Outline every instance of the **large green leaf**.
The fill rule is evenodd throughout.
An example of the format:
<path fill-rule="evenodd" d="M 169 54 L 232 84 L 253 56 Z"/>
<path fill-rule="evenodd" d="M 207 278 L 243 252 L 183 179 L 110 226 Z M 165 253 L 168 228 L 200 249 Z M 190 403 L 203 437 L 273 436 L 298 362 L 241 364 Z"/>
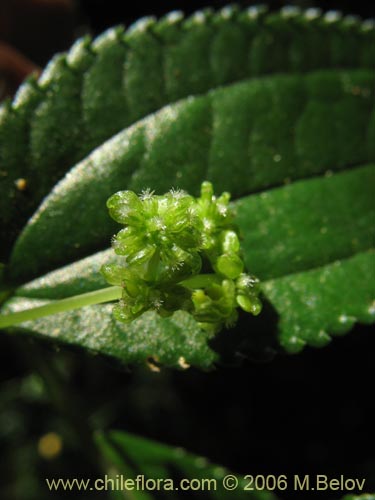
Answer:
<path fill-rule="evenodd" d="M 1 258 L 7 256 L 17 233 L 41 200 L 66 170 L 111 136 L 130 124 L 165 105 L 187 96 L 204 93 L 215 87 L 259 75 L 282 72 L 299 73 L 324 68 L 372 68 L 375 55 L 374 30 L 371 22 L 363 23 L 351 16 L 342 18 L 339 14 L 322 15 L 318 9 L 309 9 L 304 12 L 289 8 L 268 15 L 265 8 L 254 7 L 241 11 L 233 7 L 227 7 L 216 13 L 206 9 L 184 20 L 182 13 L 173 13 L 158 21 L 152 18 L 143 19 L 125 31 L 123 27 L 113 28 L 94 41 L 87 37 L 78 41 L 68 54 L 58 55 L 50 64 L 39 80 L 32 78 L 21 87 L 13 103 L 5 103 L 0 112 L 0 182 L 2 194 L 0 201 L 0 216 Z M 25 179 L 27 188 L 23 190 L 24 183 L 18 184 L 16 179 Z"/>
<path fill-rule="evenodd" d="M 280 345 L 290 352 L 298 352 L 304 345 L 323 346 L 330 340 L 329 334 L 346 333 L 356 321 L 371 322 L 375 315 L 373 302 L 375 294 L 374 284 L 368 277 L 375 266 L 375 256 L 371 249 L 373 243 L 371 225 L 375 212 L 372 196 L 375 171 L 373 164 L 332 175 L 301 181 L 242 199 L 234 203 L 239 226 L 244 236 L 244 256 L 249 269 L 257 274 L 263 281 L 262 288 L 264 296 L 280 316 L 278 334 Z M 151 312 L 127 327 L 110 318 L 110 305 L 89 307 L 73 313 L 64 313 L 24 324 L 26 331 L 111 355 L 123 362 L 144 362 L 151 356 L 163 364 L 180 368 L 186 363 L 205 368 L 209 367 L 216 357 L 207 344 L 208 338 L 187 314 L 179 313 L 168 319 L 161 319 Z M 7 303 L 8 310 L 15 311 L 39 305 L 40 301 L 57 299 L 102 288 L 107 286 L 99 271 L 102 263 L 115 260 L 114 252 L 107 250 L 50 273 L 19 288 L 14 299 Z M 253 343 L 251 330 L 245 333 L 249 344 Z M 240 323 L 239 329 L 248 329 L 249 325 Z"/>
<path fill-rule="evenodd" d="M 86 348 L 95 354 L 107 355 L 117 359 L 122 363 L 148 363 L 151 367 L 161 365 L 183 369 L 191 365 L 205 369 L 210 368 L 217 357 L 207 344 L 207 334 L 201 330 L 193 318 L 183 311 L 177 312 L 170 318 L 162 318 L 154 312 L 148 312 L 130 324 L 125 324 L 112 319 L 112 305 L 107 304 L 87 307 L 66 313 L 60 313 L 33 321 L 23 323 L 21 333 L 36 335 L 46 339 Z M 16 298 L 9 300 L 5 310 L 10 311 L 16 311 L 41 305 L 47 302 L 36 299 Z"/>
<path fill-rule="evenodd" d="M 262 341 L 263 347 L 298 352 L 304 345 L 321 346 L 330 341 L 330 335 L 346 332 L 357 321 L 368 322 L 374 320 L 374 289 L 370 277 L 374 265 L 372 221 L 374 217 L 373 195 L 375 150 L 374 71 L 367 70 L 371 24 L 361 28 L 347 21 L 307 20 L 306 16 L 269 15 L 262 18 L 229 10 L 213 17 L 210 23 L 198 15 L 183 23 L 173 16 L 154 24 L 145 21 L 126 34 L 128 45 L 123 45 L 121 28 L 111 32 L 97 41 L 93 52 L 88 41 L 79 42 L 70 53 L 68 66 L 64 56 L 55 60 L 38 85 L 29 84 L 20 92 L 20 109 L 3 110 L 2 161 L 19 178 L 24 167 L 19 151 L 26 147 L 30 173 L 44 177 L 53 162 L 58 166 L 50 178 L 58 178 L 66 166 L 122 127 L 163 104 L 194 93 L 203 95 L 187 97 L 132 125 L 97 148 L 74 168 L 58 183 L 23 230 L 12 251 L 4 273 L 6 293 L 15 288 L 15 296 L 5 303 L 4 312 L 15 311 L 106 286 L 99 272 L 101 264 L 114 256 L 106 249 L 112 236 L 118 229 L 105 210 L 106 199 L 117 190 L 129 188 L 138 192 L 147 187 L 161 192 L 177 186 L 196 193 L 202 180 L 211 179 L 217 192 L 228 189 L 233 195 L 248 270 L 261 277 L 266 313 L 254 322 L 242 317 L 235 331 L 225 332 L 233 352 L 259 342 L 259 332 L 265 325 L 269 331 Z M 151 311 L 129 325 L 113 321 L 110 305 L 100 305 L 23 324 L 16 331 L 76 345 L 117 358 L 122 362 L 148 362 L 183 368 L 189 364 L 208 369 L 222 352 L 220 346 L 210 339 L 187 313 L 179 312 L 164 320 Z M 23 213 L 22 194 L 15 198 L 17 210 L 4 198 L 4 227 Z M 64 113 L 72 119 L 71 132 L 61 133 L 59 116 Z M 38 183 L 38 196 L 30 195 L 31 205 L 49 189 L 51 180 Z M 129 68 L 125 80 L 128 93 L 124 98 L 121 62 L 124 57 Z M 291 74 L 261 76 L 233 84 L 228 83 L 264 73 L 275 73 L 287 69 Z M 197 51 L 210 41 L 211 66 L 207 66 L 206 55 Z M 147 71 L 155 76 L 155 92 L 151 92 Z M 355 37 L 347 47 L 343 33 Z M 166 75 L 158 80 L 160 60 Z M 68 71 L 69 64 L 77 64 L 77 72 Z M 314 52 L 312 42 L 318 35 L 319 42 Z M 228 85 L 204 93 L 223 82 Z M 245 50 L 250 36 L 250 56 Z M 235 345 L 241 332 L 241 346 Z M 34 280 L 17 289 L 18 284 Z M 17 151 L 14 141 L 21 141 Z"/>
<path fill-rule="evenodd" d="M 250 481 L 234 475 L 223 467 L 212 464 L 206 459 L 187 452 L 181 448 L 176 448 L 120 431 L 111 431 L 107 433 L 97 433 L 96 442 L 110 466 L 115 468 L 114 477 L 118 477 L 122 474 L 125 479 L 136 479 L 137 475 L 143 475 L 145 479 L 157 479 L 164 480 L 168 479 L 173 481 L 173 490 L 165 491 L 161 487 L 157 498 L 177 499 L 186 497 L 186 492 L 180 491 L 189 485 L 188 481 L 194 480 L 191 484 L 192 488 L 196 487 L 199 495 L 209 499 L 221 500 L 230 497 L 234 499 L 267 500 L 276 500 L 275 494 L 265 490 L 256 491 L 245 490 Z M 238 480 L 238 486 L 229 491 L 223 487 L 227 475 L 230 475 L 228 483 L 231 487 Z M 138 498 L 152 498 L 152 492 L 150 496 L 141 496 Z M 137 499 L 138 492 L 134 491 Z"/>
<path fill-rule="evenodd" d="M 375 81 L 375 73 L 361 70 L 349 72 L 325 71 L 303 76 L 277 76 L 251 80 L 215 91 L 204 96 L 185 100 L 166 108 L 120 133 L 95 151 L 69 172 L 46 199 L 23 231 L 12 251 L 10 273 L 13 280 L 27 279 L 105 247 L 116 230 L 116 226 L 103 208 L 108 197 L 118 190 L 129 188 L 138 192 L 147 187 L 162 193 L 174 186 L 196 193 L 203 179 L 212 180 L 217 191 L 228 190 L 235 197 L 284 183 L 375 159 L 369 145 L 375 136 L 370 124 L 374 100 L 372 91 Z"/>

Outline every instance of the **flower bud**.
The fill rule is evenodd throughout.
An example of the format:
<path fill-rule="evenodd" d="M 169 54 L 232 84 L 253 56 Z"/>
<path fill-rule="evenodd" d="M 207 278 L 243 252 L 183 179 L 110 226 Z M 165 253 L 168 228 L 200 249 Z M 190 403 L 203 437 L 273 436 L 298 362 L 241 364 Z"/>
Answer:
<path fill-rule="evenodd" d="M 229 278 L 234 279 L 238 277 L 242 273 L 244 265 L 243 261 L 239 256 L 235 254 L 231 254 L 227 253 L 222 255 L 217 259 L 216 266 L 218 271 L 225 276 Z"/>
<path fill-rule="evenodd" d="M 113 219 L 117 222 L 124 224 L 129 224 L 136 221 L 140 219 L 141 214 L 142 210 L 142 204 L 138 197 L 134 192 L 130 191 L 119 191 L 110 197 L 107 202 L 107 206 L 110 214 Z"/>

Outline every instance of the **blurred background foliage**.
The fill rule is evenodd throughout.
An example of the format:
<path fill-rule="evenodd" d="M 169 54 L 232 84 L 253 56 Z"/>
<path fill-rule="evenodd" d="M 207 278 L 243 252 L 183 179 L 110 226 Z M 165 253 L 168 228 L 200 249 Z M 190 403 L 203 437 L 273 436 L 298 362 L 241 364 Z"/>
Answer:
<path fill-rule="evenodd" d="M 163 371 L 155 372 L 148 367 L 127 369 L 102 358 L 24 339 L 14 339 L 4 334 L 0 335 L 0 448 L 2 461 L 0 471 L 0 498 L 12 500 L 43 500 L 51 497 L 44 483 L 44 477 L 100 477 L 95 455 L 90 448 L 90 429 L 122 429 L 172 445 L 184 447 L 243 474 L 326 474 L 335 477 L 341 474 L 366 479 L 367 491 L 375 490 L 375 457 L 373 451 L 374 437 L 373 358 L 375 339 L 370 327 L 358 326 L 347 337 L 337 339 L 327 348 L 320 350 L 307 349 L 295 357 L 279 356 L 270 362 L 257 359 L 244 360 L 240 366 L 221 366 L 211 373 L 202 373 L 192 369 L 182 372 Z M 199 1 L 127 2 L 115 0 L 2 0 L 0 6 L 0 96 L 11 95 L 29 72 L 43 67 L 54 53 L 69 48 L 74 39 L 85 33 L 96 35 L 108 27 L 119 23 L 130 24 L 143 15 L 161 15 L 177 8 L 189 13 L 208 5 L 218 8 L 227 4 L 225 0 L 206 2 Z M 375 6 L 353 0 L 312 2 L 304 0 L 289 2 L 275 0 L 267 3 L 274 9 L 291 4 L 303 7 L 317 6 L 323 9 L 337 9 L 367 18 L 375 15 Z M 73 495 L 60 493 L 53 493 L 53 498 L 67 498 Z M 299 498 L 299 492 L 288 492 L 288 499 Z M 320 498 L 317 493 L 304 494 L 304 498 Z M 237 2 L 244 7 L 254 4 L 249 1 Z"/>

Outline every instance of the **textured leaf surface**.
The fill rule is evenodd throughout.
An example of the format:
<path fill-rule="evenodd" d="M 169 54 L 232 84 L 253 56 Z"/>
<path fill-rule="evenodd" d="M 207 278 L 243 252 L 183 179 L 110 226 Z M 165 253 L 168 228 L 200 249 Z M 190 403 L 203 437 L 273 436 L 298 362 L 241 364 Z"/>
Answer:
<path fill-rule="evenodd" d="M 35 335 L 75 346 L 83 347 L 92 352 L 110 356 L 117 359 L 121 363 L 146 363 L 157 364 L 182 369 L 187 368 L 189 364 L 204 369 L 210 368 L 217 355 L 207 346 L 207 334 L 200 329 L 195 321 L 189 314 L 182 312 L 176 312 L 171 318 L 162 318 L 154 312 L 148 312 L 130 324 L 125 324 L 114 320 L 112 316 L 112 304 L 105 304 L 86 307 L 75 311 L 60 313 L 33 321 L 23 323 L 18 333 Z M 39 306 L 48 302 L 37 299 L 27 299 L 15 297 L 8 301 L 5 311 L 15 311 Z"/>
<path fill-rule="evenodd" d="M 236 221 L 243 237 L 242 246 L 247 267 L 259 276 L 262 281 L 321 266 L 369 249 L 373 246 L 373 233 L 371 223 L 375 216 L 375 209 L 372 196 L 372 189 L 375 179 L 375 165 L 371 164 L 366 166 L 327 176 L 300 181 L 281 188 L 276 188 L 266 192 L 246 197 L 233 203 L 236 214 Z M 41 298 L 59 298 L 93 290 L 106 284 L 99 272 L 100 266 L 109 260 L 118 259 L 112 250 L 106 250 L 35 280 L 26 286 L 20 287 L 18 293 Z"/>
<path fill-rule="evenodd" d="M 209 463 L 207 459 L 188 453 L 183 448 L 175 448 L 120 431 L 112 431 L 105 434 L 98 434 L 96 438 L 97 443 L 106 458 L 116 469 L 118 474 L 122 474 L 127 477 L 136 478 L 137 474 L 143 474 L 148 478 L 173 479 L 175 487 L 183 479 L 213 479 L 216 484 L 216 489 L 213 482 L 210 491 L 206 482 L 205 498 L 219 500 L 228 498 L 228 492 L 222 485 L 222 479 L 231 472 L 222 467 Z M 243 488 L 246 484 L 238 477 L 239 484 L 238 488 L 230 492 L 230 496 L 235 499 L 266 500 L 276 500 L 275 496 L 267 491 L 244 491 Z M 176 491 L 172 492 L 161 492 L 161 498 L 176 498 L 181 498 L 181 494 Z"/>
<path fill-rule="evenodd" d="M 110 30 L 94 41 L 89 38 L 80 39 L 68 54 L 56 56 L 39 80 L 32 79 L 22 86 L 14 102 L 3 106 L 0 113 L 0 184 L 3 195 L 0 200 L 2 257 L 6 256 L 19 230 L 43 197 L 68 168 L 118 131 L 166 104 L 187 96 L 206 92 L 211 88 L 263 74 L 282 72 L 306 72 L 322 68 L 372 68 L 375 56 L 374 27 L 370 22 L 362 23 L 353 17 L 321 16 L 318 10 L 309 9 L 305 12 L 287 9 L 277 13 L 267 14 L 264 8 L 251 8 L 242 12 L 234 8 L 228 7 L 217 13 L 207 10 L 186 19 L 179 13 L 173 13 L 157 22 L 154 18 L 143 19 L 126 31 L 121 27 Z M 26 179 L 26 190 L 17 187 L 16 179 Z"/>
<path fill-rule="evenodd" d="M 375 319 L 375 283 L 373 279 L 375 267 L 375 255 L 374 251 L 360 253 L 353 257 L 335 262 L 311 271 L 299 273 L 263 283 L 262 291 L 280 315 L 278 336 L 281 344 L 289 353 L 299 352 L 305 344 L 316 347 L 321 347 L 327 344 L 331 339 L 330 335 L 341 335 L 348 332 L 356 321 L 364 323 L 372 323 Z"/>
<path fill-rule="evenodd" d="M 11 257 L 11 277 L 16 280 L 27 279 L 105 247 L 116 230 L 116 226 L 103 208 L 108 197 L 116 191 L 129 188 L 139 192 L 148 186 L 162 193 L 174 186 L 196 193 L 204 178 L 213 181 L 216 191 L 229 190 L 235 197 L 283 183 L 375 159 L 369 145 L 375 136 L 370 124 L 374 100 L 372 92 L 375 75 L 369 71 L 345 72 L 324 71 L 305 76 L 274 76 L 233 85 L 196 98 L 190 98 L 167 108 L 127 129 L 106 143 L 68 173 L 47 198 L 18 239 Z M 227 175 L 228 165 L 231 169 L 231 176 Z"/>
<path fill-rule="evenodd" d="M 244 237 L 244 256 L 249 269 L 263 280 L 262 289 L 265 297 L 279 315 L 278 339 L 282 347 L 289 352 L 298 352 L 306 344 L 317 347 L 330 342 L 330 334 L 345 334 L 356 321 L 371 322 L 375 316 L 375 289 L 373 281 L 368 279 L 375 267 L 374 253 L 369 250 L 373 245 L 371 222 L 375 216 L 375 209 L 372 198 L 375 170 L 373 165 L 327 176 L 301 181 L 242 199 L 234 203 L 237 213 L 237 220 Z M 208 345 L 209 340 L 192 319 L 188 322 L 185 315 L 173 316 L 173 322 L 180 335 L 169 338 L 170 320 L 157 319 L 151 314 L 127 327 L 109 319 L 110 306 L 96 306 L 73 313 L 65 313 L 27 325 L 34 333 L 109 354 L 125 362 L 143 362 L 151 355 L 164 364 L 177 366 L 181 355 L 190 364 L 207 368 L 215 359 L 215 355 Z M 58 299 L 104 287 L 106 284 L 99 271 L 102 263 L 115 260 L 114 251 L 107 250 L 53 272 L 22 287 L 16 292 L 19 297 L 8 302 L 11 311 L 27 308 L 43 299 Z M 238 329 L 249 328 L 248 324 L 240 322 Z M 245 332 L 250 344 L 252 332 Z M 169 344 L 167 353 L 164 344 L 167 339 Z M 78 328 L 83 332 L 79 336 L 75 333 Z M 182 339 L 189 344 L 178 344 Z"/>
<path fill-rule="evenodd" d="M 3 106 L 0 124 L 0 155 L 5 193 L 0 211 L 8 242 L 14 237 L 7 231 L 16 218 L 18 224 L 68 167 L 123 127 L 130 125 L 82 160 L 59 182 L 21 233 L 6 267 L 3 298 L 18 283 L 35 278 L 5 303 L 4 311 L 14 311 L 106 286 L 98 271 L 102 263 L 113 258 L 111 251 L 103 251 L 118 228 L 104 209 L 107 198 L 117 190 L 151 188 L 160 193 L 174 186 L 196 193 L 202 180 L 211 179 L 217 192 L 228 190 L 233 194 L 243 241 L 245 259 L 249 270 L 261 278 L 266 307 L 278 315 L 278 343 L 289 352 L 297 352 L 305 345 L 319 346 L 327 344 L 331 334 L 345 333 L 355 321 L 370 322 L 374 316 L 374 292 L 370 277 L 374 268 L 372 223 L 375 209 L 372 199 L 375 153 L 374 73 L 372 67 L 372 25 L 332 17 L 286 14 L 264 15 L 257 9 L 241 13 L 229 8 L 218 14 L 202 13 L 184 21 L 177 13 L 158 22 L 142 21 L 125 34 L 122 28 L 113 29 L 92 43 L 88 38 L 78 42 L 68 55 L 57 56 L 37 83 L 32 81 L 22 87 L 14 103 Z M 215 345 L 188 315 L 180 312 L 165 320 L 149 312 L 130 325 L 116 323 L 110 316 L 111 305 L 101 305 L 24 324 L 16 330 L 79 346 L 111 356 L 125 363 L 148 361 L 183 368 L 188 364 L 207 369 L 219 358 Z M 237 328 L 249 344 L 253 343 L 254 327 L 242 319 Z M 183 99 L 131 125 L 146 114 L 181 98 Z M 26 190 L 21 182 L 15 192 L 14 179 L 26 177 Z M 263 340 L 273 349 L 275 338 Z M 237 337 L 226 331 L 234 344 Z"/>
<path fill-rule="evenodd" d="M 373 164 L 344 172 L 297 182 L 282 188 L 275 189 L 242 199 L 235 204 L 237 213 L 237 222 L 243 235 L 243 248 L 247 267 L 262 280 L 278 277 L 317 267 L 371 248 L 374 243 L 374 233 L 371 226 L 375 218 L 375 206 L 372 193 L 372 187 L 375 182 L 375 165 Z"/>

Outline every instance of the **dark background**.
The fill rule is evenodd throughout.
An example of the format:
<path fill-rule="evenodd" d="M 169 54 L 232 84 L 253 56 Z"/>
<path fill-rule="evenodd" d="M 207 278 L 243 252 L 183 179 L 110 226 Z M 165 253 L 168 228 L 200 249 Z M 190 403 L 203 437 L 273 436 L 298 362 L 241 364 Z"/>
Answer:
<path fill-rule="evenodd" d="M 332 1 L 328 0 L 313 2 L 306 0 L 289 1 L 277 0 L 273 0 L 262 2 L 246 1 L 230 2 L 226 0 L 200 1 L 202 0 L 184 0 L 180 1 L 172 0 L 167 0 L 160 2 L 121 2 L 117 0 L 81 0 L 82 9 L 88 14 L 90 24 L 96 32 L 100 32 L 107 27 L 120 22 L 124 22 L 127 25 L 140 17 L 150 15 L 160 16 L 172 10 L 181 10 L 186 13 L 191 13 L 201 8 L 209 6 L 217 9 L 225 6 L 231 3 L 245 7 L 262 3 L 269 5 L 273 9 L 277 9 L 286 5 L 295 5 L 303 7 L 317 6 L 325 10 L 339 10 L 345 13 L 351 14 L 355 13 L 365 18 L 375 16 L 375 6 L 373 2 L 345 0 L 336 0 Z"/>
<path fill-rule="evenodd" d="M 0 443 L 2 460 L 0 486 L 0 497 L 12 500 L 29 500 L 50 498 L 42 481 L 44 477 L 85 477 L 98 474 L 85 456 L 84 443 L 74 433 L 57 400 L 67 401 L 82 425 L 87 427 L 123 429 L 173 445 L 182 446 L 242 474 L 312 474 L 325 474 L 335 478 L 343 474 L 347 477 L 365 479 L 368 492 L 375 490 L 374 373 L 375 335 L 369 326 L 357 326 L 351 333 L 321 350 L 308 349 L 296 356 L 278 356 L 270 362 L 246 360 L 239 366 L 222 366 L 207 374 L 191 369 L 182 373 L 165 370 L 154 374 L 146 368 L 125 370 L 108 360 L 33 342 L 0 335 Z M 150 6 L 143 2 L 124 2 L 117 0 L 82 0 L 78 2 L 31 2 L 15 1 L 1 3 L 0 38 L 37 66 L 43 66 L 56 51 L 67 49 L 77 35 L 88 32 L 94 35 L 115 24 L 130 24 L 143 15 L 161 15 L 176 9 L 189 13 L 206 6 L 219 7 L 226 5 L 227 1 L 171 1 L 155 2 Z M 375 16 L 375 7 L 364 2 L 345 1 L 293 2 L 271 1 L 272 9 L 288 4 L 335 9 L 368 17 Z M 58 433 L 63 439 L 63 452 L 53 460 L 45 460 L 37 451 L 37 443 L 41 436 L 50 431 Z M 52 399 L 42 379 L 45 364 L 54 368 L 64 387 L 52 390 Z M 342 493 L 298 493 L 288 490 L 285 499 L 308 498 L 334 499 L 342 497 Z M 11 73 L 4 71 L 10 93 L 16 85 Z M 239 5 L 248 6 L 253 2 L 242 1 Z M 63 393 L 56 398 L 56 391 Z"/>

